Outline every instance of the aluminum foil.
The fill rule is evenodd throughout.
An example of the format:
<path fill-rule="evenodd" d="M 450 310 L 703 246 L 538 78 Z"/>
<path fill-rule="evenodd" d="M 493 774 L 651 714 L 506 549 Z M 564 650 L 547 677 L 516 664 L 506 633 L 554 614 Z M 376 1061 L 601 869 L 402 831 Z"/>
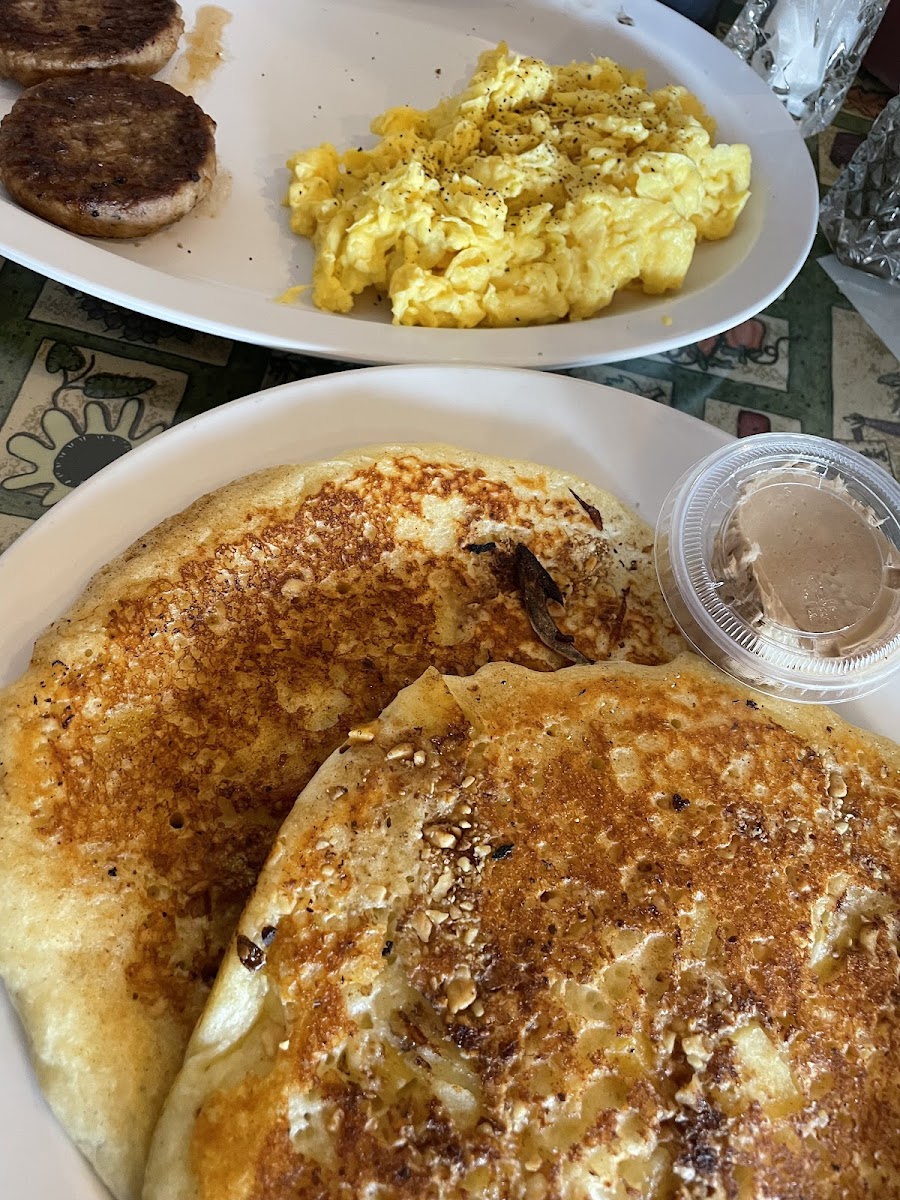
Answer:
<path fill-rule="evenodd" d="M 888 103 L 872 127 L 868 137 L 857 149 L 852 158 L 823 200 L 820 209 L 820 224 L 837 258 L 845 265 L 861 269 L 896 284 L 900 284 L 900 95 Z"/>
<path fill-rule="evenodd" d="M 830 125 L 857 73 L 889 0 L 748 0 L 724 41 L 771 86 L 797 121 L 803 138 L 815 135 Z"/>

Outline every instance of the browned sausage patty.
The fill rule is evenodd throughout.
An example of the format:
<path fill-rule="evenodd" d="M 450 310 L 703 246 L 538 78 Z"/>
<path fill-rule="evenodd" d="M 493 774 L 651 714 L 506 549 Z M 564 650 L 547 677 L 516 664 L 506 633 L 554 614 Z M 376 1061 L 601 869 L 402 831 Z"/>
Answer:
<path fill-rule="evenodd" d="M 0 0 L 0 77 L 9 77 L 28 86 L 51 77 L 73 74 L 93 69 L 121 70 L 140 75 L 152 75 L 166 63 L 174 52 L 183 29 L 180 6 L 173 0 Z"/>
<path fill-rule="evenodd" d="M 191 98 L 157 80 L 100 72 L 48 80 L 24 92 L 0 124 L 0 180 L 19 204 L 36 214 L 75 233 L 105 237 L 133 237 L 145 235 L 184 216 L 208 192 L 216 173 L 214 123 Z"/>

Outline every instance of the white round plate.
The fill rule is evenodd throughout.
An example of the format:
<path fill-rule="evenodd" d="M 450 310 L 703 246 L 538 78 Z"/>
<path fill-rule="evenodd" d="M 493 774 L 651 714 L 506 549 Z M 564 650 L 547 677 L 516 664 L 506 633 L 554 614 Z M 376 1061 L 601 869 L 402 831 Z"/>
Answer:
<path fill-rule="evenodd" d="M 96 570 L 151 527 L 206 492 L 254 470 L 274 465 L 320 458 L 370 443 L 440 441 L 491 454 L 538 461 L 576 473 L 629 501 L 652 525 L 671 484 L 692 464 L 730 439 L 723 432 L 675 410 L 604 386 L 553 374 L 498 369 L 406 366 L 339 373 L 287 385 L 227 404 L 175 427 L 114 462 L 48 512 L 0 558 L 0 684 L 12 681 L 26 665 L 36 635 L 69 607 Z M 38 1200 L 104 1200 L 106 1193 L 53 1120 L 33 1081 L 19 1029 L 0 987 L 0 1158 L 4 1197 Z M 887 733 L 900 727 L 900 682 L 842 710 L 860 723 Z"/>
<path fill-rule="evenodd" d="M 719 333 L 760 311 L 782 291 L 803 264 L 816 228 L 818 192 L 810 157 L 783 106 L 752 71 L 713 37 L 655 0 L 384 0 L 233 0 L 224 36 L 225 58 L 209 80 L 192 89 L 198 102 L 216 121 L 221 178 L 210 199 L 181 223 L 139 242 L 93 241 L 64 232 L 14 206 L 0 187 L 0 252 L 63 283 L 177 324 L 270 346 L 365 362 L 452 362 L 545 367 L 613 361 L 655 353 Z M 719 123 L 719 140 L 749 142 L 753 157 L 752 196 L 731 238 L 699 246 L 682 291 L 666 296 L 623 295 L 608 311 L 590 320 L 528 329 L 431 330 L 393 326 L 384 307 L 340 316 L 317 311 L 307 292 L 297 305 L 280 305 L 274 299 L 289 286 L 311 280 L 312 252 L 308 243 L 291 234 L 282 201 L 289 180 L 284 161 L 296 150 L 331 140 L 340 147 L 373 144 L 369 121 L 387 107 L 405 103 L 427 108 L 468 81 L 479 53 L 505 39 L 512 48 L 557 63 L 599 54 L 645 70 L 651 87 L 677 81 L 696 93 Z M 0 116 L 11 106 L 20 88 L 0 82 Z M 184 69 L 184 49 L 159 77 L 177 80 Z M 188 30 L 195 24 L 198 4 L 183 2 Z"/>

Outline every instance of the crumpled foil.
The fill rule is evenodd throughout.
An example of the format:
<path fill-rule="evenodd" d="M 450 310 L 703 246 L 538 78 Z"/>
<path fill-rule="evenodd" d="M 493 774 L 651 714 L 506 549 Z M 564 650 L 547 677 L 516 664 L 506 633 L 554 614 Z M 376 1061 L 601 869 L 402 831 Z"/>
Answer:
<path fill-rule="evenodd" d="M 820 225 L 837 258 L 846 265 L 864 270 L 896 284 L 900 284 L 900 95 L 889 101 L 871 128 L 868 138 L 857 149 L 852 158 L 820 204 Z"/>
<path fill-rule="evenodd" d="M 798 122 L 800 134 L 806 139 L 829 127 L 857 73 L 889 0 L 748 0 L 724 41 L 766 81 Z"/>

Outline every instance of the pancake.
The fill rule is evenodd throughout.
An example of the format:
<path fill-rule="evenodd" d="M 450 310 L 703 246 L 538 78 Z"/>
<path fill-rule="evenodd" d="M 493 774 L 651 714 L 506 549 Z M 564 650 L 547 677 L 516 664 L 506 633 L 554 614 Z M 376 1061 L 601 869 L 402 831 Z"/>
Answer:
<path fill-rule="evenodd" d="M 431 664 L 444 673 L 469 674 L 493 657 L 549 671 L 576 657 L 666 660 L 682 648 L 657 589 L 649 529 L 614 498 L 572 477 L 530 464 L 511 464 L 444 448 L 388 447 L 318 464 L 269 470 L 209 495 L 144 538 L 99 574 L 79 603 L 38 642 L 30 670 L 0 697 L 0 971 L 29 1031 L 37 1074 L 55 1110 L 111 1189 L 120 1197 L 137 1196 L 149 1137 L 230 935 L 284 816 L 315 770 L 354 726 L 371 718 Z M 523 602 L 523 588 L 532 594 L 532 617 L 556 652 L 538 638 Z M 556 586 L 564 607 L 548 597 Z"/>
<path fill-rule="evenodd" d="M 900 1196 L 900 920 L 900 748 L 853 729 L 825 710 L 767 701 L 688 654 L 664 667 L 606 663 L 547 674 L 494 662 L 467 680 L 427 672 L 369 726 L 373 739 L 335 752 L 318 772 L 287 819 L 246 909 L 159 1125 L 147 1170 L 144 1200 L 296 1200 L 371 1196 L 444 1200 L 602 1197 L 606 1200 L 793 1197 L 841 1200 Z"/>

